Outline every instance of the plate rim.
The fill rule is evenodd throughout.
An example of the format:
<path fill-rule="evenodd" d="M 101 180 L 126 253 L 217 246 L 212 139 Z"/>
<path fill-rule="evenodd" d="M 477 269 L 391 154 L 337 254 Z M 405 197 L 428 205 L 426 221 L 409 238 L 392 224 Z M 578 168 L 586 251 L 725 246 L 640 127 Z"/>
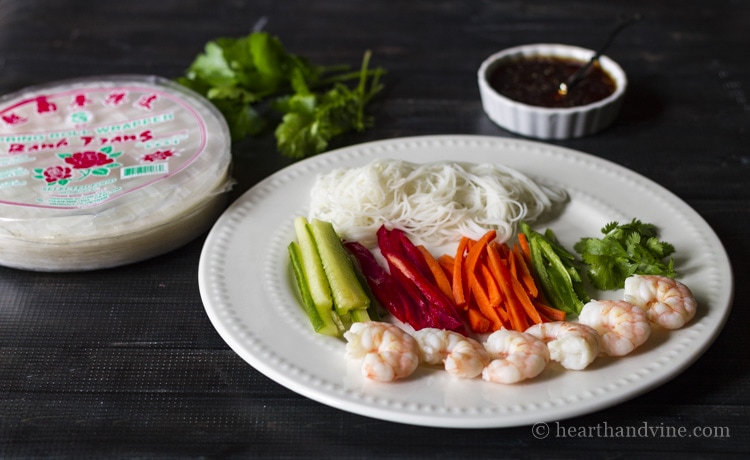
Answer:
<path fill-rule="evenodd" d="M 569 148 L 529 140 L 478 135 L 452 135 L 448 134 L 400 137 L 380 140 L 344 147 L 296 162 L 264 178 L 244 193 L 229 206 L 216 222 L 206 238 L 200 257 L 198 283 L 203 304 L 211 323 L 228 346 L 250 365 L 275 382 L 303 396 L 338 409 L 364 416 L 413 425 L 452 428 L 495 428 L 528 425 L 549 420 L 559 420 L 590 413 L 619 404 L 662 385 L 683 372 L 704 354 L 721 332 L 732 308 L 734 292 L 734 277 L 730 260 L 720 239 L 701 215 L 671 191 L 643 175 L 609 160 Z M 500 420 L 497 413 L 484 414 L 480 412 L 458 413 L 449 410 L 426 413 L 423 408 L 400 404 L 394 406 L 398 416 L 394 420 L 394 408 L 372 403 L 366 396 L 352 399 L 350 394 L 345 395 L 317 377 L 299 379 L 299 369 L 280 370 L 277 365 L 283 358 L 264 348 L 264 344 L 249 344 L 246 331 L 230 331 L 226 316 L 218 313 L 212 279 L 212 250 L 223 244 L 221 234 L 244 205 L 258 194 L 264 195 L 269 187 L 293 173 L 321 163 L 333 164 L 333 159 L 356 156 L 374 158 L 370 155 L 357 152 L 374 151 L 399 144 L 429 145 L 434 143 L 440 144 L 451 143 L 469 145 L 484 145 L 490 148 L 525 147 L 538 149 L 589 163 L 600 168 L 604 168 L 619 176 L 640 182 L 659 192 L 661 197 L 681 206 L 680 215 L 686 210 L 693 223 L 698 225 L 712 237 L 712 246 L 721 252 L 717 257 L 724 267 L 717 267 L 729 277 L 727 299 L 710 333 L 693 352 L 689 359 L 683 360 L 668 373 L 651 379 L 636 390 L 612 394 L 595 402 L 572 407 L 567 405 L 546 409 L 546 417 L 537 413 L 513 414 Z M 260 359 L 258 350 L 271 355 L 273 359 Z"/>

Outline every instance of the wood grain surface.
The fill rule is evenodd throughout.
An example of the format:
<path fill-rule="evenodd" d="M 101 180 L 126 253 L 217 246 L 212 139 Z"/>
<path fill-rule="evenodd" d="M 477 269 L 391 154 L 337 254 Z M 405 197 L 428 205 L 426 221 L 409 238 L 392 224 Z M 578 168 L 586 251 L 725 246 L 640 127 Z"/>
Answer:
<path fill-rule="evenodd" d="M 365 50 L 373 50 L 372 64 L 387 68 L 386 91 L 374 105 L 375 125 L 370 131 L 342 136 L 332 147 L 403 136 L 434 134 L 476 134 L 515 137 L 491 123 L 482 112 L 475 74 L 483 58 L 503 48 L 527 43 L 560 42 L 596 49 L 620 16 L 643 12 L 645 20 L 621 33 L 607 54 L 626 70 L 630 84 L 620 118 L 609 129 L 592 137 L 553 142 L 619 163 L 661 184 L 687 202 L 713 227 L 728 251 L 735 273 L 735 302 L 728 323 L 712 347 L 683 373 L 655 390 L 600 412 L 558 422 L 558 427 L 624 426 L 717 427 L 726 435 L 678 437 L 553 436 L 535 439 L 530 427 L 483 430 L 432 429 L 382 421 L 344 412 L 302 397 L 264 377 L 229 349 L 208 321 L 198 292 L 197 267 L 204 237 L 163 256 L 130 266 L 85 273 L 35 273 L 0 267 L 0 457 L 5 458 L 410 458 L 742 458 L 750 449 L 750 340 L 749 336 L 750 260 L 750 2 L 723 0 L 649 1 L 545 0 L 523 1 L 375 0 L 135 0 L 108 2 L 93 0 L 0 0 L 0 95 L 33 85 L 81 76 L 135 73 L 176 77 L 182 74 L 209 39 L 245 35 L 258 25 L 278 36 L 289 50 L 321 64 L 345 63 L 357 67 Z M 272 139 L 265 137 L 236 143 L 234 198 L 271 173 L 292 162 L 277 153 Z"/>

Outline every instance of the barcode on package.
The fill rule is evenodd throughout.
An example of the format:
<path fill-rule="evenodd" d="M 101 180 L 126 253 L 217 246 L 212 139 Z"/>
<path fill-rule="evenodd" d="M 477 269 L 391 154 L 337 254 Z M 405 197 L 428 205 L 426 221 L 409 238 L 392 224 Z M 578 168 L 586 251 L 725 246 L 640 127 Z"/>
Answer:
<path fill-rule="evenodd" d="M 168 173 L 168 163 L 159 163 L 144 165 L 131 166 L 123 167 L 121 170 L 121 179 L 143 176 L 148 175 L 163 174 Z"/>

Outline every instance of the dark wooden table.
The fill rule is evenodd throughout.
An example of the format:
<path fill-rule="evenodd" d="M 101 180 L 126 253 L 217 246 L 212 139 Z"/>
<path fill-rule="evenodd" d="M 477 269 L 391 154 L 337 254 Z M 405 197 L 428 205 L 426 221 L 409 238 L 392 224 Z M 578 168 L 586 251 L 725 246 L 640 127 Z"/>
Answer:
<path fill-rule="evenodd" d="M 181 74 L 207 41 L 218 36 L 242 36 L 260 21 L 292 51 L 320 64 L 347 63 L 357 66 L 365 49 L 374 51 L 373 63 L 388 69 L 387 90 L 376 108 L 376 125 L 366 133 L 343 136 L 334 147 L 403 136 L 435 134 L 474 134 L 515 137 L 490 122 L 481 110 L 475 74 L 483 58 L 500 49 L 530 42 L 563 42 L 595 49 L 621 14 L 644 13 L 645 21 L 621 34 L 608 53 L 624 67 L 631 82 L 621 116 L 611 128 L 595 136 L 555 143 L 617 162 L 656 181 L 690 204 L 714 228 L 730 255 L 736 279 L 735 305 L 724 330 L 708 351 L 687 370 L 659 388 L 611 408 L 562 422 L 565 427 L 618 426 L 664 426 L 706 429 L 716 436 L 618 438 L 603 436 L 534 438 L 530 427 L 481 430 L 458 430 L 417 427 L 377 420 L 341 411 L 302 397 L 268 379 L 237 356 L 219 336 L 207 318 L 198 289 L 197 268 L 204 237 L 164 256 L 129 266 L 86 273 L 38 273 L 0 268 L 0 458 L 75 458 L 272 457 L 369 458 L 634 457 L 642 458 L 736 456 L 750 452 L 750 365 L 747 300 L 750 296 L 750 71 L 750 3 L 735 1 L 602 2 L 594 0 L 507 2 L 502 1 L 262 0 L 251 1 L 215 0 L 102 2 L 93 0 L 0 0 L 0 94 L 35 84 L 87 75 L 138 73 L 175 77 Z M 276 153 L 272 140 L 264 137 L 235 144 L 235 196 L 290 162 Z"/>

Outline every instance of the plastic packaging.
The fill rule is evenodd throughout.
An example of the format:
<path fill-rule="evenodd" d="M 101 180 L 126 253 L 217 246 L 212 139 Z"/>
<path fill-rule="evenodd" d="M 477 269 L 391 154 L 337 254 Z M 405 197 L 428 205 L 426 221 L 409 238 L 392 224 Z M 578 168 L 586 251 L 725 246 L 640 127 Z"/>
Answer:
<path fill-rule="evenodd" d="M 231 141 L 225 120 L 212 104 L 192 91 L 164 78 L 152 76 L 123 75 L 63 81 L 25 89 L 0 99 L 0 264 L 10 267 L 41 271 L 74 271 L 98 269 L 132 263 L 168 252 L 192 240 L 209 228 L 224 208 L 226 192 L 230 189 Z"/>

